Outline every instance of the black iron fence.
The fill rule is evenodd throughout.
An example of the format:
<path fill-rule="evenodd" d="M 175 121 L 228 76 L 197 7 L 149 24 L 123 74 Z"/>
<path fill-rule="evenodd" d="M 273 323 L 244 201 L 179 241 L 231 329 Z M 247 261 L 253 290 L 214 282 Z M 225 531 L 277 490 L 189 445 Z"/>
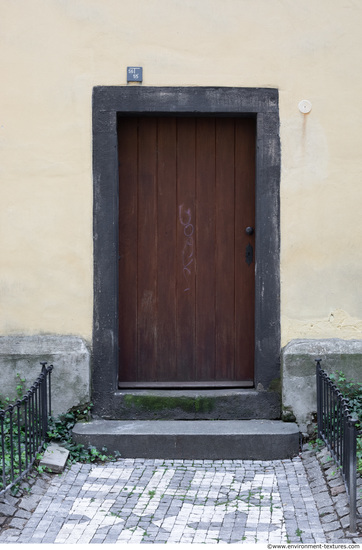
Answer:
<path fill-rule="evenodd" d="M 340 467 L 349 499 L 350 507 L 350 530 L 356 532 L 356 519 L 360 517 L 357 513 L 357 465 L 356 448 L 358 431 L 356 427 L 358 420 L 352 417 L 348 399 L 343 396 L 341 392 L 321 367 L 321 359 L 316 359 L 316 366 L 317 390 L 317 409 L 318 437 L 324 441 L 336 463 Z"/>
<path fill-rule="evenodd" d="M 0 468 L 0 495 L 20 481 L 31 469 L 37 456 L 45 441 L 48 427 L 48 419 L 51 409 L 51 372 L 54 367 L 43 361 L 41 374 L 23 397 L 7 407 L 0 410 L 0 427 L 1 445 Z"/>

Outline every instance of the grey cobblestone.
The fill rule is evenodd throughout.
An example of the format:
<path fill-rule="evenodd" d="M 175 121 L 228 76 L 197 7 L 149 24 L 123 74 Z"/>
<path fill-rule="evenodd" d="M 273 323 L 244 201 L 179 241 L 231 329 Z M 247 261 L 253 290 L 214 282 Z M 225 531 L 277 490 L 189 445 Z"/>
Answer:
<path fill-rule="evenodd" d="M 333 494 L 334 488 L 339 486 L 343 486 L 343 481 L 340 473 L 337 467 L 331 464 L 329 452 L 325 447 L 320 453 L 317 453 L 314 466 L 308 462 L 306 467 L 307 475 L 310 480 L 318 478 L 321 473 L 325 483 L 325 489 L 322 491 L 320 486 L 316 486 L 312 481 L 310 485 L 317 505 L 327 541 L 330 542 L 345 540 L 349 542 L 353 541 L 354 534 L 348 533 L 349 521 L 349 509 L 347 495 L 344 491 L 335 496 L 331 496 L 331 501 L 328 506 L 321 507 L 321 500 L 326 504 L 320 495 L 327 490 L 329 494 Z"/>
<path fill-rule="evenodd" d="M 12 506 L 16 506 L 19 502 L 20 499 L 11 495 L 7 493 L 6 496 L 5 501 L 6 499 L 6 503 Z"/>
<path fill-rule="evenodd" d="M 332 496 L 332 500 L 335 505 L 339 504 L 348 505 L 348 498 L 345 492 L 336 496 Z"/>
<path fill-rule="evenodd" d="M 333 512 L 321 517 L 321 520 L 322 524 L 329 523 L 330 523 L 333 521 L 337 521 L 338 519 L 337 513 Z"/>
<path fill-rule="evenodd" d="M 25 519 L 17 518 L 13 518 L 10 523 L 10 527 L 17 529 L 23 529 L 27 522 L 27 520 Z"/>
<path fill-rule="evenodd" d="M 341 483 L 340 476 L 339 476 L 335 479 L 330 480 L 328 484 L 330 488 L 331 487 L 336 487 L 340 485 Z"/>
<path fill-rule="evenodd" d="M 337 521 L 326 525 L 324 530 L 327 534 L 328 532 L 332 538 L 333 536 L 333 540 L 337 538 L 345 537 L 345 533 L 340 524 L 338 521 Z"/>
<path fill-rule="evenodd" d="M 349 506 L 344 505 L 338 505 L 338 503 L 335 507 L 335 509 L 339 517 L 342 518 L 347 515 L 349 515 Z"/>
<path fill-rule="evenodd" d="M 29 519 L 32 517 L 32 513 L 19 507 L 17 510 L 16 514 L 16 517 Z"/>
<path fill-rule="evenodd" d="M 330 506 L 323 507 L 319 509 L 319 513 L 321 518 L 325 516 L 327 514 L 333 514 L 335 510 L 335 508 L 334 507 L 329 505 Z M 348 508 L 348 512 L 349 514 L 349 510 Z"/>
<path fill-rule="evenodd" d="M 103 465 L 75 464 L 60 476 L 46 477 L 39 483 L 32 480 L 32 493 L 21 498 L 12 497 L 0 505 L 0 543 L 106 543 L 241 543 L 277 543 L 295 542 L 314 543 L 340 541 L 361 541 L 361 537 L 348 533 L 349 511 L 345 493 L 331 498 L 330 489 L 340 484 L 339 473 L 330 475 L 334 470 L 325 451 L 317 458 L 314 451 L 307 451 L 295 459 L 280 461 L 239 461 L 235 460 L 201 461 L 125 459 Z M 1 507 L 9 512 L 7 521 L 2 522 Z"/>
<path fill-rule="evenodd" d="M 11 516 L 15 514 L 17 509 L 17 508 L 9 504 L 5 503 L 0 503 L 0 514 L 3 516 Z"/>
<path fill-rule="evenodd" d="M 28 498 L 23 498 L 19 506 L 21 508 L 30 512 L 34 511 L 37 506 L 42 499 L 44 492 L 40 493 L 34 494 L 30 494 Z"/>
<path fill-rule="evenodd" d="M 349 515 L 345 516 L 340 519 L 341 524 L 344 529 L 348 529 L 350 524 Z"/>

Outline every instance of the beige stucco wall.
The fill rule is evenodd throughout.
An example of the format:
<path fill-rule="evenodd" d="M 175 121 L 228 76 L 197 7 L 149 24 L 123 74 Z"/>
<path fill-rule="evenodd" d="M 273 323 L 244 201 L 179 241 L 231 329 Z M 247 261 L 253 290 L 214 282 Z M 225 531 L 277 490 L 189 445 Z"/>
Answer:
<path fill-rule="evenodd" d="M 126 85 L 126 65 L 141 65 L 144 70 L 144 86 L 224 86 L 277 87 L 280 91 L 282 162 L 281 189 L 281 265 L 282 345 L 291 339 L 327 337 L 360 338 L 362 325 L 362 296 L 359 290 L 362 266 L 362 71 L 362 2 L 353 0 L 0 0 L 0 229 L 0 334 L 41 332 L 78 335 L 90 341 L 92 329 L 92 185 L 91 94 L 93 85 Z M 297 103 L 304 98 L 312 102 L 312 111 L 307 115 L 300 114 Z"/>

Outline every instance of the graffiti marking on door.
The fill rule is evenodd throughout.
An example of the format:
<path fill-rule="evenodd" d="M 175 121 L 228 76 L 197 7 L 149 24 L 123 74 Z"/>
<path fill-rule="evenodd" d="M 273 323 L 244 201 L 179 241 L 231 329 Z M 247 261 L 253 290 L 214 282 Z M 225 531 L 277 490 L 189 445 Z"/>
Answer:
<path fill-rule="evenodd" d="M 182 264 L 183 274 L 185 281 L 185 285 L 184 292 L 190 291 L 190 287 L 192 272 L 194 261 L 194 227 L 192 223 L 191 208 L 185 209 L 183 204 L 179 206 L 179 220 L 183 228 L 184 240 L 184 244 L 182 252 Z"/>

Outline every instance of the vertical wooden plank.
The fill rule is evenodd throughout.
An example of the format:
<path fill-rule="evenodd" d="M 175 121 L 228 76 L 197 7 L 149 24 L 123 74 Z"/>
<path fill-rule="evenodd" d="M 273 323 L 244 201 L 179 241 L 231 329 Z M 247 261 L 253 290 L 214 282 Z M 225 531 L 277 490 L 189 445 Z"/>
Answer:
<path fill-rule="evenodd" d="M 119 373 L 119 381 L 132 381 L 136 375 L 137 361 L 137 286 L 135 282 L 137 278 L 137 188 L 137 177 L 138 123 L 136 118 L 120 118 L 118 130 L 119 178 L 119 346 L 120 350 Z"/>
<path fill-rule="evenodd" d="M 176 175 L 176 118 L 159 118 L 158 123 L 158 235 L 157 243 L 158 247 L 158 324 L 157 331 L 158 339 L 157 362 L 157 381 L 173 381 L 176 377 L 176 239 L 177 220 Z"/>
<path fill-rule="evenodd" d="M 234 152 L 234 118 L 218 118 L 216 122 L 216 185 L 215 189 L 216 211 L 216 235 L 215 282 L 216 348 L 216 380 L 233 380 L 234 374 L 235 330 L 234 294 L 235 290 L 235 272 L 234 253 L 235 249 L 234 238 L 235 209 Z"/>
<path fill-rule="evenodd" d="M 216 221 L 215 216 L 215 119 L 205 118 L 199 118 L 197 121 L 196 142 L 197 157 L 196 172 L 197 217 L 196 230 L 197 272 L 196 317 L 197 353 L 196 358 L 197 380 L 215 380 L 215 225 Z"/>
<path fill-rule="evenodd" d="M 236 347 L 235 354 L 236 368 L 235 377 L 240 380 L 253 380 L 254 358 L 254 342 L 255 266 L 255 235 L 248 236 L 245 231 L 247 226 L 255 227 L 255 121 L 251 119 L 241 119 L 236 119 L 235 138 L 235 173 L 236 179 L 235 200 L 235 244 L 236 278 L 235 312 L 236 316 Z M 249 266 L 246 261 L 245 254 L 247 245 L 253 246 L 253 261 Z"/>
<path fill-rule="evenodd" d="M 181 118 L 177 122 L 177 236 L 176 259 L 176 273 L 177 287 L 176 291 L 177 309 L 176 315 L 177 321 L 177 335 L 176 342 L 177 366 L 176 381 L 191 381 L 195 379 L 195 277 L 197 261 L 196 234 L 195 173 L 195 119 Z"/>
<path fill-rule="evenodd" d="M 157 349 L 157 177 L 157 122 L 155 118 L 145 118 L 139 118 L 138 167 L 138 359 L 138 372 L 137 379 L 141 381 L 146 380 L 152 381 L 157 379 L 156 365 Z"/>

